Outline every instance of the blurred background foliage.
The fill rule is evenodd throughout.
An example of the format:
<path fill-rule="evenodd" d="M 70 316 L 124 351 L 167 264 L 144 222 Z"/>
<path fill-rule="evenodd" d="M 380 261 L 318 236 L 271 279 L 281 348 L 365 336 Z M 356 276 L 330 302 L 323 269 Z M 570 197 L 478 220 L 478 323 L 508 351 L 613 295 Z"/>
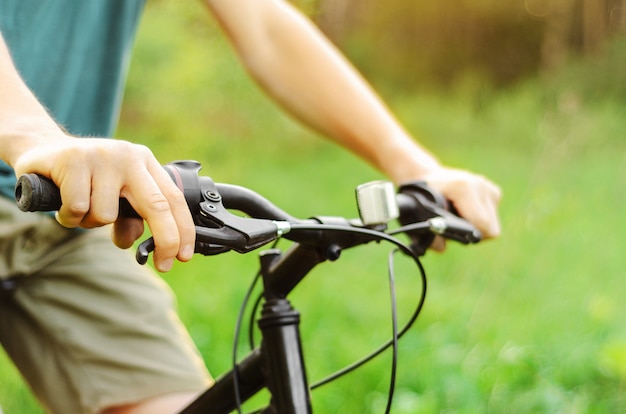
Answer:
<path fill-rule="evenodd" d="M 353 60 L 370 78 L 405 90 L 436 86 L 450 88 L 471 78 L 495 87 L 505 87 L 535 76 L 562 68 L 570 59 L 580 56 L 596 56 L 602 53 L 615 35 L 626 30 L 626 3 L 622 0 L 526 0 L 510 1 L 488 0 L 458 0 L 450 2 L 435 2 L 423 0 L 395 0 L 383 2 L 372 0 L 309 0 L 303 2 L 305 7 L 322 28 L 342 49 L 350 52 Z M 624 71 L 615 65 L 612 72 L 619 73 L 623 82 Z"/>
<path fill-rule="evenodd" d="M 626 291 L 624 243 L 626 225 L 626 0 L 457 0 L 446 2 L 419 0 L 294 0 L 337 44 L 372 83 L 406 127 L 445 163 L 487 175 L 503 188 L 501 211 L 503 234 L 499 240 L 466 248 L 451 243 L 444 255 L 428 253 L 423 260 L 429 276 L 429 292 L 423 313 L 402 342 L 394 413 L 626 413 Z M 138 36 L 117 136 L 148 145 L 162 162 L 193 158 L 202 162 L 205 173 L 217 180 L 251 187 L 296 216 L 319 214 L 355 216 L 353 188 L 360 183 L 381 178 L 380 173 L 293 121 L 268 100 L 246 75 L 213 18 L 194 2 L 150 0 Z M 303 314 L 302 332 L 311 378 L 318 379 L 362 356 L 387 339 L 390 330 L 385 261 L 387 250 L 378 245 L 342 254 L 342 259 L 313 273 L 294 294 L 293 301 Z M 179 263 L 164 278 L 178 296 L 180 314 L 214 374 L 229 369 L 234 321 L 245 290 L 256 268 L 257 256 L 232 254 Z M 316 413 L 381 413 L 389 378 L 389 354 L 355 374 L 314 392 Z M 0 402 L 7 413 L 41 413 L 11 364 L 0 361 Z M 410 311 L 420 288 L 410 267 L 399 263 L 397 276 L 400 318 Z"/>
<path fill-rule="evenodd" d="M 626 188 L 626 7 L 625 0 L 456 0 L 448 3 L 419 0 L 295 0 L 379 91 L 402 123 L 447 164 L 469 169 L 494 179 L 505 191 L 501 209 L 503 236 L 497 241 L 469 248 L 450 245 L 444 256 L 428 254 L 424 262 L 431 278 L 425 310 L 412 334 L 402 341 L 395 413 L 605 413 L 626 411 L 626 353 L 624 255 Z M 199 13 L 195 4 L 157 0 L 149 7 L 138 41 L 119 133 L 150 146 L 161 160 L 195 157 L 214 179 L 252 187 L 298 217 L 319 214 L 356 215 L 351 190 L 362 182 L 381 178 L 378 172 L 290 119 L 270 102 L 246 75 L 212 18 Z M 300 286 L 293 299 L 303 314 L 303 334 L 311 375 L 315 380 L 367 353 L 387 337 L 389 326 L 384 280 L 384 248 L 345 255 L 337 266 L 324 267 Z M 255 257 L 234 255 L 193 261 L 164 277 L 179 295 L 181 314 L 214 373 L 228 369 L 234 315 L 246 285 L 239 280 L 254 268 Z M 360 372 L 313 393 L 316 412 L 381 413 L 388 382 L 388 356 Z M 398 276 L 401 313 L 407 314 L 419 289 L 408 270 L 406 280 Z"/>

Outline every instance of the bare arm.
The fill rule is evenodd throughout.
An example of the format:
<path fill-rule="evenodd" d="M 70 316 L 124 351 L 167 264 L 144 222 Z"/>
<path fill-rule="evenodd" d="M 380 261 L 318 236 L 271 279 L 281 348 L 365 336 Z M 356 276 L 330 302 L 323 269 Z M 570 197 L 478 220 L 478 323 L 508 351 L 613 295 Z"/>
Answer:
<path fill-rule="evenodd" d="M 441 191 L 454 202 L 460 213 L 479 227 L 486 237 L 496 237 L 500 231 L 497 213 L 500 191 L 493 183 L 481 176 L 442 166 L 435 157 L 417 143 L 395 118 L 377 95 L 350 64 L 307 18 L 283 0 L 205 0 L 231 40 L 252 77 L 278 102 L 299 119 L 360 156 L 398 183 L 407 180 L 423 179 Z"/>
<path fill-rule="evenodd" d="M 144 147 L 127 142 L 107 139 L 87 138 L 77 139 L 65 133 L 56 123 L 21 79 L 12 62 L 8 48 L 0 35 L 0 158 L 13 167 L 18 175 L 25 173 L 37 173 L 50 177 L 60 187 L 63 205 L 57 216 L 60 223 L 68 227 L 80 226 L 89 228 L 114 223 L 113 240 L 119 247 L 129 247 L 143 232 L 143 222 L 136 219 L 118 219 L 118 201 L 120 196 L 126 197 L 140 214 L 145 218 L 153 233 L 156 247 L 154 260 L 157 268 L 163 271 L 169 270 L 174 256 L 185 261 L 192 257 L 195 234 L 194 225 L 184 198 L 149 150 Z"/>

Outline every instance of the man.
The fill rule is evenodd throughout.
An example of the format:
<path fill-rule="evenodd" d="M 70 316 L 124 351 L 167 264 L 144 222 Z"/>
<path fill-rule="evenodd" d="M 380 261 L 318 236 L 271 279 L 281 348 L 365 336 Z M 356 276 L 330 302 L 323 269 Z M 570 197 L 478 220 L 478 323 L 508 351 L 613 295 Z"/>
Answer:
<path fill-rule="evenodd" d="M 118 247 L 127 248 L 143 233 L 143 220 L 118 217 L 118 198 L 123 195 L 146 221 L 155 239 L 154 265 L 158 271 L 169 271 L 175 259 L 186 261 L 193 255 L 194 226 L 182 195 L 147 148 L 124 141 L 90 137 L 109 137 L 114 130 L 130 48 L 144 0 L 71 1 L 1 0 L 0 7 L 0 158 L 8 164 L 0 167 L 0 191 L 9 198 L 0 199 L 0 278 L 17 277 L 19 285 L 9 298 L 0 299 L 0 340 L 44 406 L 53 412 L 159 413 L 177 411 L 210 384 L 211 379 L 174 313 L 170 294 L 159 278 L 135 265 L 125 252 L 113 247 L 100 231 L 75 231 L 75 226 L 90 229 L 112 224 L 112 240 Z M 205 0 L 252 76 L 286 111 L 371 163 L 395 182 L 423 179 L 451 199 L 461 214 L 476 225 L 487 238 L 500 234 L 496 210 L 500 196 L 499 189 L 484 177 L 445 167 L 414 141 L 351 66 L 304 16 L 283 0 Z M 15 178 L 11 166 L 17 175 L 35 172 L 50 177 L 60 187 L 63 205 L 56 217 L 61 226 L 49 216 L 17 212 L 10 194 Z"/>

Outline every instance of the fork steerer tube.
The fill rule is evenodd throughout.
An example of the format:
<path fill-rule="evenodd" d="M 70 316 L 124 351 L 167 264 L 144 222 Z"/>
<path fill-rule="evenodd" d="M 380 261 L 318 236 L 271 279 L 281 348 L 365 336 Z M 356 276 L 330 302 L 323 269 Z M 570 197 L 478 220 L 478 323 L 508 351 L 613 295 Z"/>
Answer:
<path fill-rule="evenodd" d="M 288 251 L 283 254 L 267 254 L 261 258 L 262 269 L 264 288 L 264 295 L 266 299 L 286 297 L 299 282 L 318 264 L 326 260 L 326 256 L 322 253 L 318 247 L 307 246 L 295 243 Z"/>
<path fill-rule="evenodd" d="M 302 352 L 299 329 L 300 315 L 290 304 L 287 299 L 274 298 L 269 300 L 264 304 L 261 317 L 258 322 L 263 338 L 261 346 L 264 365 L 268 372 L 266 385 L 272 396 L 271 407 L 263 412 L 285 414 L 308 414 L 312 413 L 311 401 Z"/>

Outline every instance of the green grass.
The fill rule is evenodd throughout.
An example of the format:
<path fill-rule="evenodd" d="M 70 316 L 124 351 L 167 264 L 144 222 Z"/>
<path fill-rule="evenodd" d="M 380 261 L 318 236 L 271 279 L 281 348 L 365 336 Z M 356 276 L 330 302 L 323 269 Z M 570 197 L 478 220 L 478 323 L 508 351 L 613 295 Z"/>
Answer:
<path fill-rule="evenodd" d="M 389 97 L 390 105 L 406 125 L 445 162 L 485 174 L 499 183 L 504 193 L 501 209 L 503 232 L 501 239 L 468 248 L 450 244 L 446 254 L 429 253 L 424 261 L 429 277 L 429 291 L 425 309 L 413 330 L 401 342 L 398 381 L 394 413 L 613 413 L 626 411 L 626 301 L 624 234 L 626 230 L 626 122 L 623 101 L 589 98 L 561 85 L 557 90 L 534 81 L 506 91 L 465 94 Z M 355 216 L 353 186 L 381 176 L 356 158 L 293 123 L 270 104 L 238 68 L 231 53 L 213 27 L 198 22 L 190 5 L 178 14 L 171 12 L 173 1 L 149 8 L 140 37 L 119 135 L 149 145 L 163 162 L 183 158 L 198 159 L 216 180 L 244 185 L 256 189 L 295 215 L 304 217 L 314 214 Z M 302 331 L 310 374 L 315 380 L 363 355 L 387 338 L 390 330 L 385 262 L 388 249 L 383 245 L 346 252 L 339 262 L 321 265 L 294 293 L 293 302 L 303 313 Z M 179 264 L 164 278 L 178 294 L 180 313 L 215 376 L 228 369 L 235 318 L 241 299 L 256 270 L 257 256 L 232 254 Z M 389 354 L 356 373 L 313 393 L 317 412 L 379 413 L 384 406 L 389 374 Z M 8 361 L 0 361 L 0 402 L 7 413 L 36 413 L 40 411 Z M 401 315 L 406 318 L 421 289 L 412 267 L 400 260 L 397 273 Z"/>

